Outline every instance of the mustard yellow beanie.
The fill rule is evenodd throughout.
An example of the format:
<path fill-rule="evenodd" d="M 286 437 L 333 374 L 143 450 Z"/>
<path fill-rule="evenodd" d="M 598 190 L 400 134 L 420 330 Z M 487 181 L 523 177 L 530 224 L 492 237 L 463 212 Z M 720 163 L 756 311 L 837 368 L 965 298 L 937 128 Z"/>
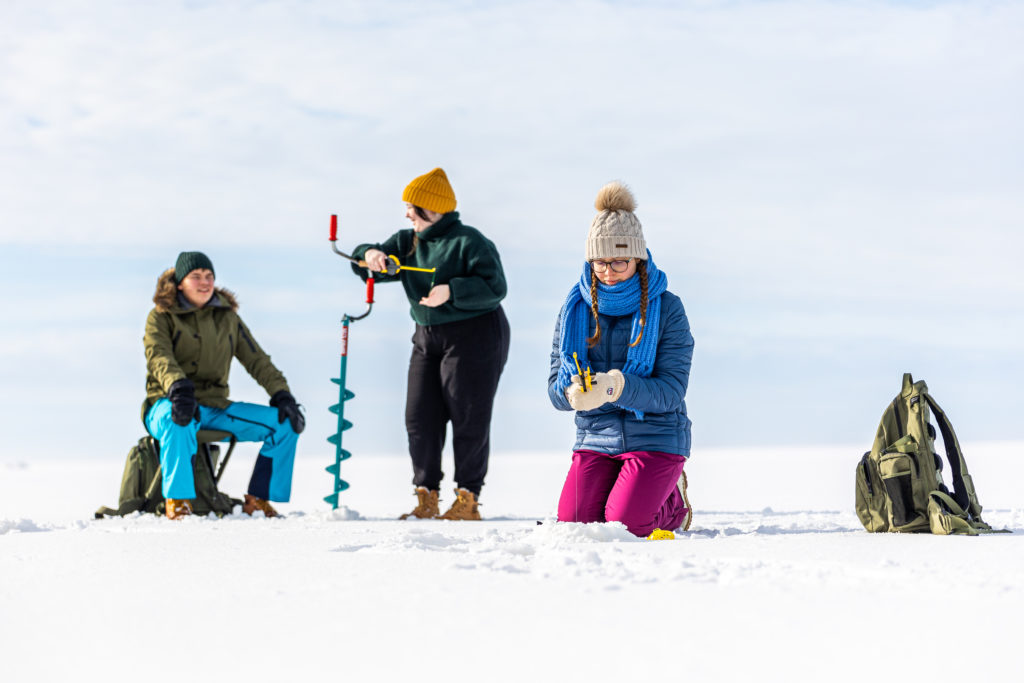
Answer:
<path fill-rule="evenodd" d="M 440 168 L 436 168 L 431 171 L 414 179 L 403 191 L 402 200 L 416 206 L 439 213 L 447 213 L 453 211 L 456 207 L 456 198 L 453 190 L 444 171 Z"/>

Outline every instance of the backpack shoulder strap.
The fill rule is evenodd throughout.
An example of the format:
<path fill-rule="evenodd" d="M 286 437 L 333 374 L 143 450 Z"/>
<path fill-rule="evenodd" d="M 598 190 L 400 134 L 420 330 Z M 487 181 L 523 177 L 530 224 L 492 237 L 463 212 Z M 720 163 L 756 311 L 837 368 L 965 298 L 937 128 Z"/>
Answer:
<path fill-rule="evenodd" d="M 982 508 L 979 501 L 959 443 L 949 419 L 941 408 L 927 391 L 922 393 L 924 397 L 936 418 L 944 444 L 947 459 L 952 470 L 953 492 L 953 497 L 960 507 L 967 512 L 974 518 L 980 520 Z"/>

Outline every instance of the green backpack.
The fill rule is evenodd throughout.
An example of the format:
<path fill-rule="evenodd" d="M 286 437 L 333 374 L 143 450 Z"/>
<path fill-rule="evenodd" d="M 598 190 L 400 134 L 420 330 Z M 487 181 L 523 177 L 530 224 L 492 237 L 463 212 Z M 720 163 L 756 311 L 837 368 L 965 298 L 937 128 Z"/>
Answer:
<path fill-rule="evenodd" d="M 97 519 L 107 516 L 123 516 L 136 512 L 164 514 L 164 497 L 162 493 L 162 474 L 159 456 L 159 443 L 150 436 L 142 437 L 129 451 L 124 468 L 117 508 L 101 507 L 94 513 Z M 234 506 L 243 504 L 241 500 L 232 498 L 220 491 L 217 486 L 236 443 L 234 436 L 224 432 L 200 431 L 198 452 L 193 460 L 194 481 L 197 496 L 192 501 L 194 514 L 205 515 L 212 512 L 219 516 L 231 513 Z M 225 439 L 230 438 L 231 442 L 223 461 L 218 470 L 219 446 L 211 442 Z"/>
<path fill-rule="evenodd" d="M 903 375 L 902 390 L 884 411 L 871 451 L 864 454 L 856 470 L 856 511 L 861 522 L 869 532 L 929 532 L 942 535 L 955 534 L 973 535 L 994 530 L 981 519 L 981 506 L 954 430 L 946 415 L 930 395 L 925 381 L 915 382 L 909 372 Z M 953 490 L 947 488 L 942 478 L 943 461 L 935 451 L 936 431 L 929 418 L 932 412 L 936 417 L 950 467 Z"/>

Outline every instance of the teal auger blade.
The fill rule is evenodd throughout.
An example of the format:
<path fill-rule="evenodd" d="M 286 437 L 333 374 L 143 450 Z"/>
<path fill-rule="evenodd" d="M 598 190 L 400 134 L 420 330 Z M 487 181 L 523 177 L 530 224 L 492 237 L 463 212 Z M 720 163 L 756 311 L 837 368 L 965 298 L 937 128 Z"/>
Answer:
<path fill-rule="evenodd" d="M 342 400 L 345 401 L 349 400 L 355 397 L 355 394 L 351 391 L 347 389 L 346 389 L 343 396 Z"/>
<path fill-rule="evenodd" d="M 338 415 L 341 410 L 342 404 L 338 403 L 340 404 L 334 404 L 330 406 L 328 408 L 331 413 Z M 347 400 L 349 399 L 344 399 Z"/>
<path fill-rule="evenodd" d="M 342 380 L 339 378 L 331 378 L 331 380 L 330 381 L 336 384 L 341 385 L 342 385 Z"/>
<path fill-rule="evenodd" d="M 334 434 L 326 438 L 328 442 L 337 446 L 341 444 L 341 434 Z M 343 420 L 343 424 L 342 431 L 350 429 L 353 424 L 346 420 Z"/>
<path fill-rule="evenodd" d="M 336 508 L 338 503 L 339 493 L 344 491 L 349 488 L 349 484 L 346 481 L 342 480 L 339 483 L 338 490 L 334 493 L 323 498 L 324 501 L 329 503 Z"/>
<path fill-rule="evenodd" d="M 340 468 L 340 462 L 325 467 L 325 471 L 333 475 L 339 474 Z M 343 461 L 351 458 L 351 454 L 348 452 L 343 450 L 339 458 L 339 461 Z"/>

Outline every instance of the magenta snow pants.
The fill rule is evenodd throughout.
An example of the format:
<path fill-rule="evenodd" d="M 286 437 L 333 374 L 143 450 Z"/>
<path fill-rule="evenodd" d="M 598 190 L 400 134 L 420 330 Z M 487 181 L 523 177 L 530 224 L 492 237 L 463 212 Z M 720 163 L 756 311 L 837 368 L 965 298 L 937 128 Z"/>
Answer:
<path fill-rule="evenodd" d="M 686 460 L 685 456 L 660 452 L 640 451 L 612 455 L 583 450 L 573 452 L 573 460 L 560 497 L 558 508 L 558 520 L 565 522 L 596 522 L 615 521 L 622 522 L 632 534 L 642 537 L 648 536 L 655 528 L 674 530 L 682 524 L 687 511 L 677 485 Z"/>

